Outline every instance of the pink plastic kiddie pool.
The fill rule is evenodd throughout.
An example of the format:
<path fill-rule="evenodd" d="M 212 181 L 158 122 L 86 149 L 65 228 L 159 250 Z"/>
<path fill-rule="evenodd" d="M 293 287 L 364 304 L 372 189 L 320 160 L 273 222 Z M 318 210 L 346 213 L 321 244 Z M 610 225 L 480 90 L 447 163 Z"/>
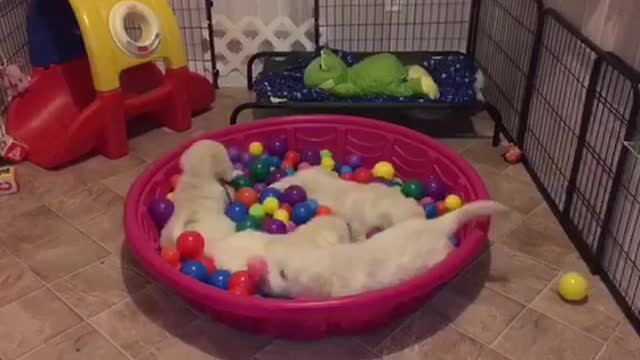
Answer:
<path fill-rule="evenodd" d="M 395 287 L 356 296 L 320 302 L 306 302 L 235 296 L 187 277 L 163 262 L 158 252 L 159 234 L 148 213 L 148 204 L 154 199 L 165 195 L 169 190 L 169 177 L 179 172 L 178 161 L 181 154 L 190 144 L 189 143 L 155 163 L 137 179 L 128 193 L 125 210 L 125 230 L 130 248 L 142 267 L 159 281 L 173 290 L 196 308 L 233 327 L 274 337 L 294 339 L 313 339 L 333 335 L 355 334 L 375 329 L 402 315 L 413 311 L 442 285 L 449 281 L 478 256 L 487 240 L 489 220 L 485 219 L 469 224 L 460 231 L 460 245 L 444 261 L 421 276 Z M 201 137 L 218 141 L 228 146 L 234 145 L 246 148 L 251 141 L 267 141 L 285 133 L 291 149 L 314 148 L 331 150 L 337 160 L 349 154 L 361 155 L 364 165 L 371 167 L 378 159 L 391 160 L 401 178 L 426 179 L 435 175 L 447 183 L 450 193 L 457 193 L 466 202 L 488 198 L 485 187 L 476 172 L 460 157 L 430 138 L 405 128 L 381 122 L 355 117 L 330 115 L 326 116 L 298 116 L 266 120 L 246 125 L 236 126 Z"/>

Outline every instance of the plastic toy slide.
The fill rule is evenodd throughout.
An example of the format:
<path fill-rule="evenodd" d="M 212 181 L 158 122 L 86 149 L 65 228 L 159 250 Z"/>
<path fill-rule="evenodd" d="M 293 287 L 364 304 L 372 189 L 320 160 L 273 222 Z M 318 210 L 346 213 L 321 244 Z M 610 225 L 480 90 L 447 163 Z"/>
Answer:
<path fill-rule="evenodd" d="M 95 151 L 113 160 L 128 154 L 127 122 L 133 119 L 150 118 L 176 131 L 183 131 L 191 128 L 191 114 L 207 110 L 216 98 L 212 84 L 205 78 L 187 70 L 186 56 L 177 22 L 166 0 L 141 0 L 131 1 L 109 0 L 94 1 L 76 0 L 31 0 L 29 9 L 28 30 L 31 63 L 33 68 L 32 82 L 27 91 L 13 100 L 9 107 L 7 129 L 9 134 L 28 146 L 28 160 L 44 168 L 57 168 Z M 139 38 L 133 40 L 125 31 L 125 22 L 136 22 L 141 29 Z M 165 74 L 155 65 L 158 60 L 166 64 Z"/>

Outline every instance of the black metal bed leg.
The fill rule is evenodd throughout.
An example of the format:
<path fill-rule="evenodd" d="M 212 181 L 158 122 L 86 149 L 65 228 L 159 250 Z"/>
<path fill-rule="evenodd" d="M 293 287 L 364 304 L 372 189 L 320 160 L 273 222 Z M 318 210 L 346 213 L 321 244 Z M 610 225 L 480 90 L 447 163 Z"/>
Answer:
<path fill-rule="evenodd" d="M 237 124 L 240 113 L 244 111 L 244 110 L 251 109 L 256 107 L 256 103 L 251 102 L 253 103 L 245 103 L 241 104 L 234 109 L 230 116 L 230 125 L 233 125 L 232 126 Z"/>
<path fill-rule="evenodd" d="M 501 114 L 493 105 L 486 103 L 484 107 L 487 112 L 494 122 L 494 129 L 492 139 L 492 146 L 496 147 L 500 145 L 501 139 L 501 135 L 504 131 Z"/>

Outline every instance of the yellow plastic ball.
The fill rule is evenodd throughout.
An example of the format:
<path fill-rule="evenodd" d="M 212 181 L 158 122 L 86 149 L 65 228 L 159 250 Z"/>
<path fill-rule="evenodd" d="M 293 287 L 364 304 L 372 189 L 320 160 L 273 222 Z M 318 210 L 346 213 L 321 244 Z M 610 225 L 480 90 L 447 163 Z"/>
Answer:
<path fill-rule="evenodd" d="M 274 213 L 273 218 L 276 220 L 278 220 L 286 224 L 289 222 L 289 213 L 284 209 L 279 209 Z"/>
<path fill-rule="evenodd" d="M 372 171 L 374 177 L 387 180 L 389 181 L 394 179 L 395 174 L 395 170 L 392 164 L 388 162 L 384 161 L 379 161 L 381 162 L 376 163 Z"/>
<path fill-rule="evenodd" d="M 325 170 L 330 172 L 334 170 L 335 166 L 335 162 L 332 158 L 328 157 L 325 157 L 321 159 L 321 161 L 320 166 Z"/>
<path fill-rule="evenodd" d="M 273 197 L 268 197 L 262 203 L 265 214 L 273 215 L 279 208 L 279 202 L 277 198 Z"/>
<path fill-rule="evenodd" d="M 564 300 L 574 302 L 578 302 L 584 300 L 588 295 L 588 282 L 583 276 L 578 273 L 574 272 L 570 272 L 563 275 L 560 279 L 558 285 L 558 291 L 560 295 Z"/>
<path fill-rule="evenodd" d="M 445 207 L 447 211 L 451 211 L 456 210 L 462 207 L 463 203 L 462 199 L 459 196 L 455 195 L 448 195 L 445 199 L 444 201 Z"/>
<path fill-rule="evenodd" d="M 264 147 L 263 147 L 262 143 L 258 142 L 252 142 L 249 146 L 249 152 L 252 156 L 257 157 L 262 155 L 264 151 Z"/>

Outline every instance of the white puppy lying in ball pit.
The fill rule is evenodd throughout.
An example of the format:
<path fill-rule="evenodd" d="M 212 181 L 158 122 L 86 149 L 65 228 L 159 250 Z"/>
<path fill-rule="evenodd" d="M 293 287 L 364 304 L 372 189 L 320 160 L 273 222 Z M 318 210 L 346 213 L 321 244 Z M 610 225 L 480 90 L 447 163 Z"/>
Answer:
<path fill-rule="evenodd" d="M 493 215 L 508 210 L 503 205 L 492 201 L 477 201 L 466 205 L 459 209 L 432 220 L 420 219 L 411 219 L 376 234 L 366 241 L 325 247 L 311 247 L 305 242 L 288 243 L 280 242 L 271 242 L 267 244 L 265 256 L 252 259 L 248 264 L 249 270 L 254 278 L 259 279 L 262 290 L 269 295 L 314 300 L 355 295 L 366 292 L 394 286 L 420 275 L 443 260 L 454 247 L 450 240 L 454 233 L 465 223 L 478 217 Z"/>

